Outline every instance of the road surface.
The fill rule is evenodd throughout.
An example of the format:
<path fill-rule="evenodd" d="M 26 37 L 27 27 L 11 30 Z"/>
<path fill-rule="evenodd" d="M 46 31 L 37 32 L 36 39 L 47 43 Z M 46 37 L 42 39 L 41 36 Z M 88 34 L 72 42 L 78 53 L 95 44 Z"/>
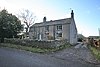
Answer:
<path fill-rule="evenodd" d="M 48 54 L 45 54 L 33 53 L 26 51 L 16 49 L 8 48 L 0 48 L 0 67 L 95 67 L 95 65 L 93 64 L 85 63 L 87 62 L 75 61 L 66 59 L 66 60 L 58 58 Z"/>

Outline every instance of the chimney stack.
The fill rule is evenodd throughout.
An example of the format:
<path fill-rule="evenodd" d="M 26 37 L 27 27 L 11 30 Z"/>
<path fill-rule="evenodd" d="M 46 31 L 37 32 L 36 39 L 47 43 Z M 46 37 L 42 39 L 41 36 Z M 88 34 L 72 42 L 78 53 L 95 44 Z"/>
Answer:
<path fill-rule="evenodd" d="M 43 22 L 46 22 L 46 17 L 44 17 L 43 20 Z"/>
<path fill-rule="evenodd" d="M 74 18 L 74 13 L 72 9 L 71 14 L 71 18 Z"/>

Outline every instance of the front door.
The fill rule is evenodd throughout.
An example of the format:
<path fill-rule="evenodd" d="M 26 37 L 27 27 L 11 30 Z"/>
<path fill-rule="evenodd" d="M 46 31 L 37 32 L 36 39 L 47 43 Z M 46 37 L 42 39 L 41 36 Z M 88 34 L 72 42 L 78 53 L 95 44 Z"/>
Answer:
<path fill-rule="evenodd" d="M 39 34 L 39 40 L 42 40 L 42 36 L 43 35 Z"/>

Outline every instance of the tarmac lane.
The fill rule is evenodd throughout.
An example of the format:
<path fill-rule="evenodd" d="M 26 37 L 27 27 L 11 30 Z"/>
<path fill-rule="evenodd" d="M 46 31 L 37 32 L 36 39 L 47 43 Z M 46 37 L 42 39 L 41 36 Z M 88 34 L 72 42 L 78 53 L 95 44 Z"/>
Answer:
<path fill-rule="evenodd" d="M 8 48 L 0 48 L 0 67 L 95 67 L 93 65 L 86 63 L 82 63 L 77 61 L 76 63 L 76 61 L 68 60 L 61 59 L 54 57 L 50 55 L 35 53 L 33 53 L 26 51 L 16 49 Z"/>

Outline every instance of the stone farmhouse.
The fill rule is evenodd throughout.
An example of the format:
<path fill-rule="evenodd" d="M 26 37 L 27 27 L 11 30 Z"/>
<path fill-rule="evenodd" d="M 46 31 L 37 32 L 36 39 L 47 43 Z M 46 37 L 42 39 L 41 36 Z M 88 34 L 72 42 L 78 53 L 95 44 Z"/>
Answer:
<path fill-rule="evenodd" d="M 33 39 L 43 41 L 59 40 L 66 40 L 70 43 L 72 44 L 76 44 L 77 42 L 77 29 L 74 18 L 74 13 L 72 9 L 71 13 L 71 17 L 69 18 L 55 20 L 47 21 L 45 16 L 43 19 L 43 22 L 37 23 L 36 23 L 30 28 L 29 37 L 31 39 Z"/>

